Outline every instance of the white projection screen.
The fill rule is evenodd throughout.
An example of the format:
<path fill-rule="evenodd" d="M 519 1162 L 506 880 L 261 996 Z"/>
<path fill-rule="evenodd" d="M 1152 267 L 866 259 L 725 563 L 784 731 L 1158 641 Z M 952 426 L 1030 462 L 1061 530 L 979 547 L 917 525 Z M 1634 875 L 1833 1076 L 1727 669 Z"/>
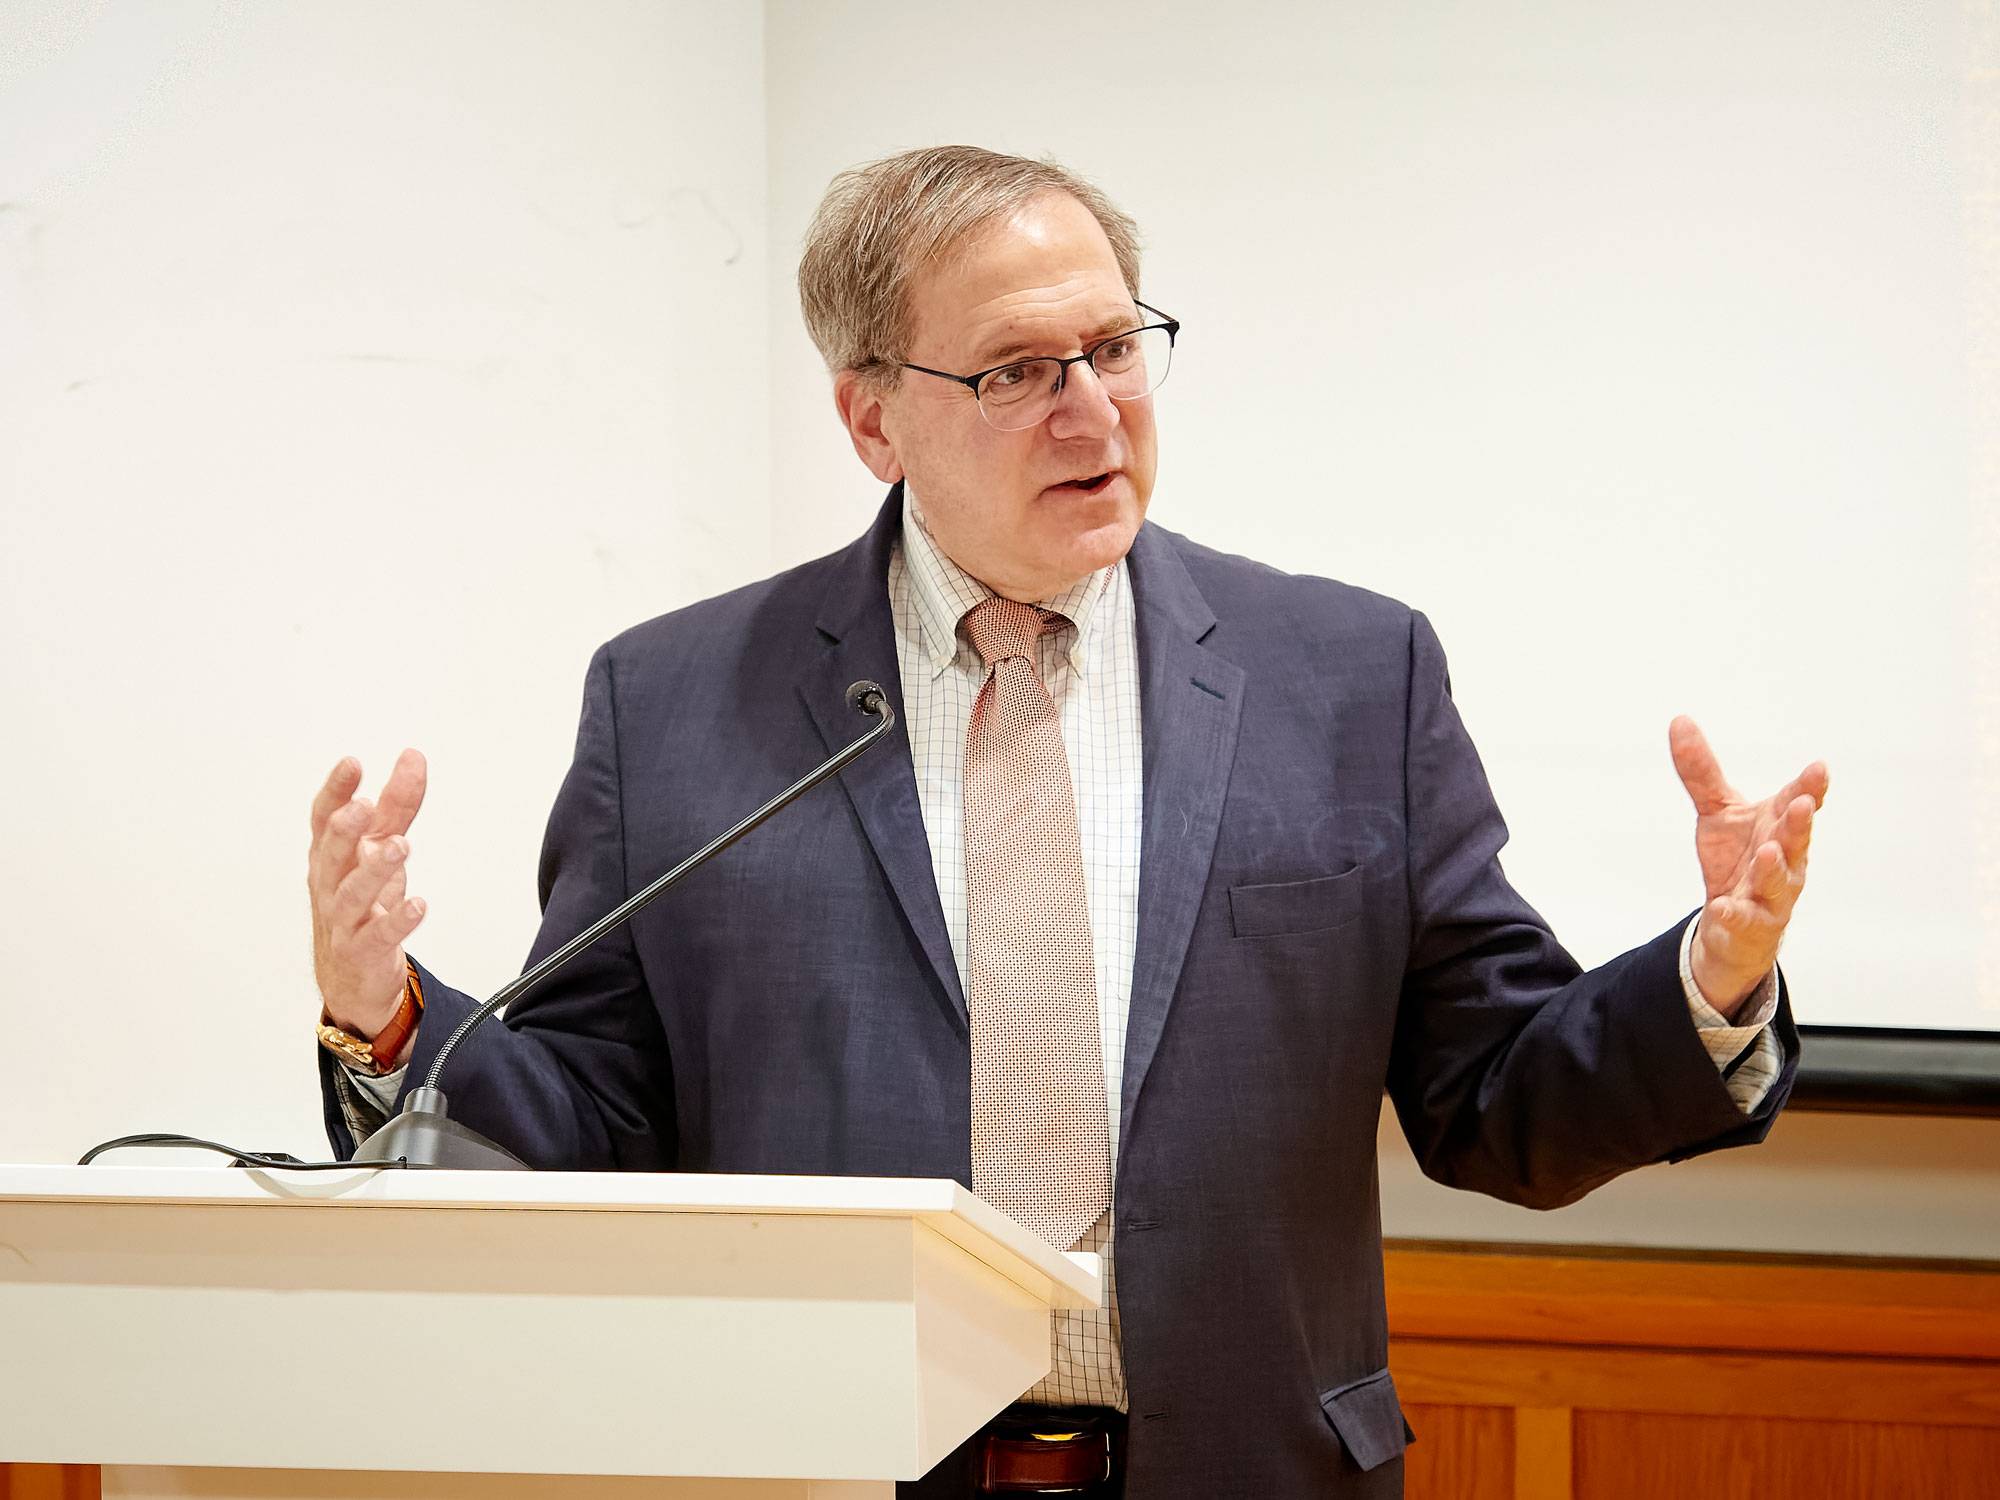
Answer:
<path fill-rule="evenodd" d="M 1154 6 L 1131 39 L 1109 12 L 1077 15 L 1064 45 L 1131 59 L 1142 125 L 1118 111 L 1010 109 L 1034 47 L 1006 25 L 912 8 L 779 3 L 769 28 L 778 522 L 805 556 L 852 530 L 859 510 L 826 515 L 825 492 L 858 485 L 785 296 L 794 243 L 828 174 L 850 161 L 930 140 L 967 138 L 1061 157 L 1107 185 L 1145 230 L 1147 296 L 1186 322 L 1173 376 L 1157 398 L 1163 455 L 1153 518 L 1213 545 L 1397 595 L 1431 616 L 1451 657 L 1456 693 L 1514 832 L 1507 870 L 1586 965 L 1645 940 L 1698 902 L 1689 808 L 1665 751 L 1669 719 L 1694 714 L 1738 787 L 1762 796 L 1819 756 L 1834 778 L 1785 960 L 1804 1024 L 2000 1030 L 2000 302 L 2000 127 L 1990 6 L 1841 4 L 1233 6 L 1225 45 L 1207 5 Z M 899 80 L 893 113 L 842 111 L 842 78 L 873 65 Z M 923 84 L 947 34 L 991 66 Z"/>

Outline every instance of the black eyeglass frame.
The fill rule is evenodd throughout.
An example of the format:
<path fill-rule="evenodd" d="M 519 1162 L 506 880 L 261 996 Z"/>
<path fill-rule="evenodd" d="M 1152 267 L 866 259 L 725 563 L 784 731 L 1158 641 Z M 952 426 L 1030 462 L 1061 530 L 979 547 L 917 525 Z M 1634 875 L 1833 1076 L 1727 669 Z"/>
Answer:
<path fill-rule="evenodd" d="M 1052 362 L 1059 367 L 1053 395 L 1059 396 L 1066 384 L 1068 367 L 1076 363 L 1093 361 L 1098 350 L 1118 340 L 1158 329 L 1168 333 L 1170 358 L 1181 323 L 1163 311 L 1135 298 L 1135 306 L 1163 321 L 1124 330 L 1101 339 L 1077 355 L 1069 357 L 1041 356 L 1016 357 L 971 375 L 961 375 L 904 362 L 899 363 L 899 368 L 924 373 L 963 385 L 979 400 L 979 382 L 1006 369 L 1035 362 Z M 1142 397 L 1112 398 L 1134 400 Z"/>

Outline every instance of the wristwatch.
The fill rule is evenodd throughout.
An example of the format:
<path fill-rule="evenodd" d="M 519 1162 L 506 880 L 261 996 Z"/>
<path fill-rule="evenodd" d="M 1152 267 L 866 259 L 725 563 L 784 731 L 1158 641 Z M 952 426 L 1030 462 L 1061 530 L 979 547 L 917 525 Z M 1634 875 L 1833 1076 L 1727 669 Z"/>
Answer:
<path fill-rule="evenodd" d="M 390 1072 L 421 1019 L 424 1002 L 420 979 L 414 965 L 406 961 L 406 979 L 401 1003 L 390 1021 L 371 1039 L 359 1038 L 334 1025 L 330 1014 L 323 1008 L 317 1031 L 318 1041 L 346 1067 L 369 1076 L 379 1076 Z"/>

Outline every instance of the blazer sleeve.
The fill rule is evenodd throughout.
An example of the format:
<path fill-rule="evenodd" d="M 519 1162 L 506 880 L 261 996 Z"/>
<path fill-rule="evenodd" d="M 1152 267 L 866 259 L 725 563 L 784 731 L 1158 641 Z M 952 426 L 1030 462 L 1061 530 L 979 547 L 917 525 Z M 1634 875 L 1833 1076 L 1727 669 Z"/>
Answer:
<path fill-rule="evenodd" d="M 1427 618 L 1412 613 L 1404 775 L 1411 927 L 1387 1083 L 1400 1123 L 1424 1172 L 1438 1181 L 1538 1208 L 1559 1208 L 1630 1168 L 1761 1140 L 1790 1092 L 1800 1046 L 1782 976 L 1774 1029 L 1783 1054 L 1780 1075 L 1758 1106 L 1747 1114 L 1733 1102 L 1690 1017 L 1678 963 L 1680 938 L 1693 912 L 1661 935 L 1585 973 L 1503 875 L 1498 854 L 1509 836 L 1474 748 L 1452 701 L 1445 655 Z"/>
<path fill-rule="evenodd" d="M 455 1047 L 440 1079 L 453 1118 L 507 1147 L 532 1166 L 543 1168 L 668 1170 L 676 1163 L 676 1136 L 671 1062 L 661 1022 L 627 927 L 619 927 Z M 529 957 L 532 965 L 628 896 L 613 662 L 607 646 L 596 653 L 587 673 L 576 752 L 549 818 L 540 864 L 541 925 Z M 422 1082 L 445 1039 L 479 1004 L 419 965 L 427 1003 L 409 1061 L 402 1093 Z M 322 1051 L 321 1076 L 329 1139 L 343 1159 L 354 1150 L 332 1075 L 338 1065 Z"/>

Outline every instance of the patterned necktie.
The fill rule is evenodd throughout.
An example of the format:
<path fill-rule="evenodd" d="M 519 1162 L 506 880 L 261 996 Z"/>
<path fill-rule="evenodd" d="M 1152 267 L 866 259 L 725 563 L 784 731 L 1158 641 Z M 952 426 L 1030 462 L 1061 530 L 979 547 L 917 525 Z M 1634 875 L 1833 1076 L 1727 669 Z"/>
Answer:
<path fill-rule="evenodd" d="M 965 615 L 963 629 L 989 671 L 970 715 L 963 782 L 967 906 L 968 1004 L 971 1034 L 972 1167 L 974 1191 L 1060 1249 L 1069 1250 L 1111 1205 L 1110 1153 L 1094 959 L 1072 782 L 1057 711 L 1036 667 L 1036 642 L 1045 630 L 1066 622 L 1029 605 L 992 597 Z"/>

